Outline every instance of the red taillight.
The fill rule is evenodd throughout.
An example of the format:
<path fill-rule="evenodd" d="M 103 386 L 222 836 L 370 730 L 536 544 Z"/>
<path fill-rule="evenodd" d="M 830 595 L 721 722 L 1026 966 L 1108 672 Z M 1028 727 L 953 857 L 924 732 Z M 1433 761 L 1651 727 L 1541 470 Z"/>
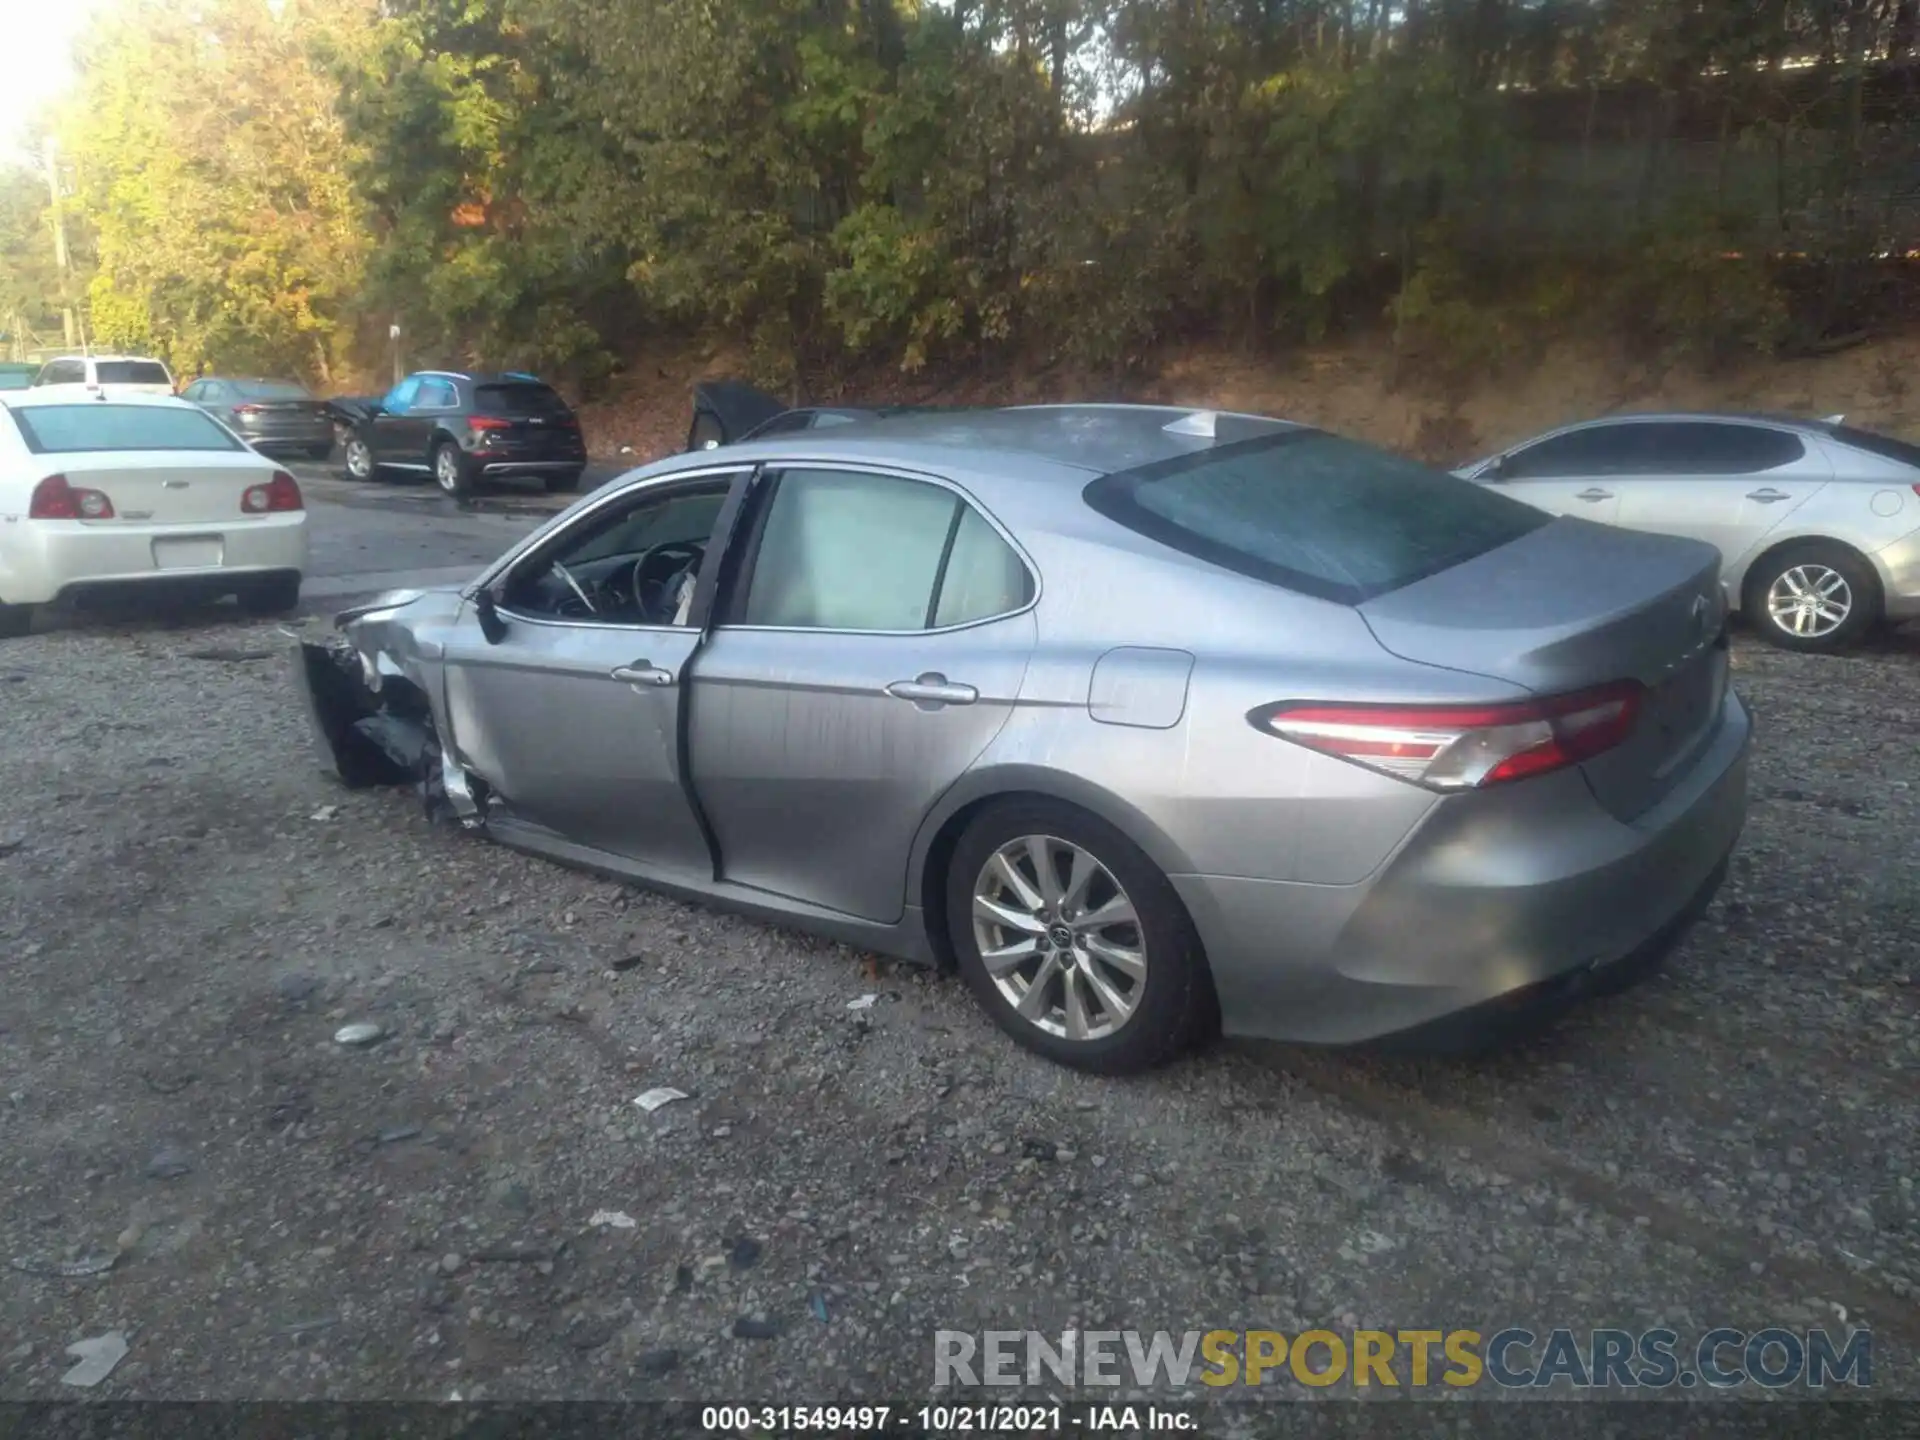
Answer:
<path fill-rule="evenodd" d="M 113 519 L 115 513 L 110 499 L 101 491 L 72 485 L 64 475 L 51 475 L 39 482 L 31 495 L 28 515 L 29 519 Z"/>
<path fill-rule="evenodd" d="M 1920 482 L 1915 482 L 1911 487 L 1918 497 L 1920 495 Z"/>
<path fill-rule="evenodd" d="M 1452 706 L 1337 705 L 1309 702 L 1265 707 L 1249 717 L 1257 727 L 1300 745 L 1437 790 L 1478 788 L 1566 768 L 1616 747 L 1633 732 L 1645 690 L 1637 682 L 1625 681 L 1565 695 L 1515 704 Z"/>
<path fill-rule="evenodd" d="M 482 416 L 469 417 L 468 424 L 473 431 L 499 431 L 511 429 L 513 423 L 510 419 Z"/>
<path fill-rule="evenodd" d="M 242 508 L 245 513 L 265 513 L 299 511 L 304 509 L 303 497 L 294 477 L 284 472 L 276 472 L 266 484 L 248 487 L 243 493 Z"/>

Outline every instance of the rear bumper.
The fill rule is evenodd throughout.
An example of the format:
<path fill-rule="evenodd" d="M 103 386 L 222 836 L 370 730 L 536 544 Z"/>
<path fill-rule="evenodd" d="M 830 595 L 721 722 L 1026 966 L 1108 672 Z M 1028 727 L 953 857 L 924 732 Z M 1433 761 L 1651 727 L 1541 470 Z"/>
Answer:
<path fill-rule="evenodd" d="M 1750 720 L 1740 700 L 1729 694 L 1718 733 L 1682 783 L 1651 811 L 1626 824 L 1599 808 L 1576 773 L 1545 777 L 1482 807 L 1469 795 L 1438 806 L 1378 874 L 1355 886 L 1328 886 L 1192 875 L 1170 877 L 1188 907 L 1209 956 L 1226 1034 L 1312 1043 L 1354 1044 L 1421 1030 L 1441 1039 L 1450 1018 L 1465 1032 L 1508 1011 L 1531 1016 L 1555 1001 L 1609 986 L 1669 947 L 1714 894 L 1744 823 Z"/>
<path fill-rule="evenodd" d="M 145 590 L 212 595 L 231 593 L 273 576 L 304 572 L 308 554 L 304 512 L 290 512 L 225 524 L 149 526 L 106 522 L 17 520 L 0 526 L 0 603 L 40 604 L 120 591 Z"/>
<path fill-rule="evenodd" d="M 1885 613 L 1889 618 L 1904 619 L 1920 616 L 1920 529 L 1876 553 L 1874 559 L 1883 586 Z"/>
<path fill-rule="evenodd" d="M 584 456 L 577 459 L 537 459 L 533 460 L 493 459 L 477 456 L 478 470 L 484 476 L 500 476 L 522 474 L 534 475 L 571 472 L 583 469 L 587 462 Z"/>

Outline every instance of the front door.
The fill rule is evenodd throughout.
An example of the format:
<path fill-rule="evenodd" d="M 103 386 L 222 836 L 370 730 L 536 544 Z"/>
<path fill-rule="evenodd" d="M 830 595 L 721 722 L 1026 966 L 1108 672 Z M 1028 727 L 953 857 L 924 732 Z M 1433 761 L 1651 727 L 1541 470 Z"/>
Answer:
<path fill-rule="evenodd" d="M 411 413 L 423 382 L 418 375 L 406 379 L 389 391 L 367 427 L 367 441 L 376 463 L 399 468 L 425 469 L 424 456 L 418 452 L 424 450 L 424 433 L 421 419 Z"/>
<path fill-rule="evenodd" d="M 730 881 L 860 918 L 890 922 L 903 915 L 908 852 L 927 812 L 990 743 L 1009 718 L 1035 644 L 1032 576 L 1008 540 L 967 498 L 944 484 L 875 472 L 793 466 L 763 487 L 740 579 L 694 665 L 690 742 L 693 781 L 718 843 L 722 876 Z"/>
<path fill-rule="evenodd" d="M 733 481 L 745 476 L 712 475 L 695 479 L 646 482 L 585 512 L 514 565 L 494 587 L 503 633 L 489 644 L 470 605 L 446 656 L 447 710 L 460 760 L 494 789 L 510 813 L 571 841 L 662 873 L 703 882 L 712 878 L 712 856 L 683 781 L 678 737 L 689 664 L 701 637 L 691 598 Z"/>
<path fill-rule="evenodd" d="M 1555 435 L 1504 456 L 1495 473 L 1497 486 L 1506 494 L 1552 514 L 1573 516 L 1601 523 L 1614 523 L 1619 515 L 1621 479 L 1617 453 L 1622 443 L 1616 426 L 1592 426 Z"/>

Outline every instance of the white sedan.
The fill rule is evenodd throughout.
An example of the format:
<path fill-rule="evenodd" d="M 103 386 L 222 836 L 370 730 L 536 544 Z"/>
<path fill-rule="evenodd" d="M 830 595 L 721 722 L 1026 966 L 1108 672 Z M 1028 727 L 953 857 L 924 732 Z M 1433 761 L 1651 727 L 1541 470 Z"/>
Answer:
<path fill-rule="evenodd" d="M 297 607 L 307 552 L 305 503 L 296 481 L 199 408 L 172 397 L 125 396 L 115 399 L 81 399 L 31 390 L 0 394 L 0 637 L 27 633 L 34 606 L 118 593 L 208 598 L 231 594 L 253 613 L 274 613 Z"/>

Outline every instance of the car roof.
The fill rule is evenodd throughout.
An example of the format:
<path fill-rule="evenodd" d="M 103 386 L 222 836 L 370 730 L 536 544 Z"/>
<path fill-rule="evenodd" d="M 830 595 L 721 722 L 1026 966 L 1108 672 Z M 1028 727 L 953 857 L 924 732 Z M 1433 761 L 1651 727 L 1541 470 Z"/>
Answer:
<path fill-rule="evenodd" d="M 131 361 L 164 365 L 166 363 L 153 356 L 116 353 L 86 354 L 72 354 L 55 356 L 42 363 L 49 364 L 64 361 L 118 362 Z"/>
<path fill-rule="evenodd" d="M 1836 418 L 1815 419 L 1778 412 L 1702 411 L 1676 411 L 1621 412 L 1571 423 L 1538 433 L 1533 439 L 1619 424 L 1693 422 L 1751 425 L 1789 430 L 1804 434 L 1827 436 Z"/>
<path fill-rule="evenodd" d="M 509 383 L 537 384 L 552 388 L 547 382 L 530 372 L 512 371 L 473 371 L 424 370 L 414 372 L 407 378 L 435 378 L 465 381 L 477 385 Z"/>
<path fill-rule="evenodd" d="M 109 398 L 77 399 L 71 394 L 49 393 L 50 387 L 0 392 L 0 403 L 17 409 L 41 406 L 125 406 L 129 405 L 184 408 L 198 411 L 198 407 L 173 395 L 130 393 Z"/>
<path fill-rule="evenodd" d="M 972 410 L 920 411 L 857 419 L 841 425 L 740 442 L 721 451 L 687 452 L 690 461 L 775 454 L 793 460 L 857 460 L 971 477 L 995 487 L 999 480 L 1029 481 L 1046 476 L 1073 478 L 1084 484 L 1089 478 L 1189 455 L 1235 440 L 1302 427 L 1274 418 L 1177 406 L 1073 404 Z M 1169 425 L 1206 426 L 1210 420 L 1225 421 L 1216 434 L 1170 432 Z"/>

